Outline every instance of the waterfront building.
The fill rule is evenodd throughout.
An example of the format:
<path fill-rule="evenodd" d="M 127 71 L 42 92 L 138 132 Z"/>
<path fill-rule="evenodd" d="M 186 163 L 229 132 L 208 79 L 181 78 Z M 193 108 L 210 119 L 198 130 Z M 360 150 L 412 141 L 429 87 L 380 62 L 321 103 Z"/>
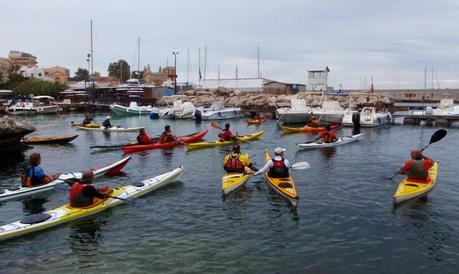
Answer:
<path fill-rule="evenodd" d="M 7 80 L 7 76 L 10 66 L 10 60 L 8 58 L 4 58 L 0 57 L 0 73 L 1 77 L 0 78 L 0 82 L 3 82 Z"/>
<path fill-rule="evenodd" d="M 168 82 L 174 82 L 176 77 L 176 72 L 175 67 L 171 66 L 168 66 L 164 68 L 159 68 L 158 72 L 152 72 L 149 65 L 144 69 L 144 79 L 145 83 L 150 85 L 153 84 L 157 86 L 161 86 Z"/>
<path fill-rule="evenodd" d="M 23 52 L 17 51 L 10 51 L 8 57 L 10 61 L 11 66 L 23 67 L 24 66 L 33 67 L 37 65 L 36 57 L 31 54 Z"/>
<path fill-rule="evenodd" d="M 48 79 L 59 82 L 63 84 L 68 84 L 68 79 L 70 76 L 70 72 L 68 68 L 58 66 L 54 66 L 52 67 L 46 68 L 44 69 L 45 77 Z"/>
<path fill-rule="evenodd" d="M 224 88 L 237 90 L 243 92 L 259 92 L 275 94 L 294 94 L 298 92 L 306 90 L 306 85 L 302 84 L 285 83 L 283 82 L 268 79 L 264 78 L 234 78 L 230 79 L 205 79 L 201 80 L 201 87 L 205 89 L 211 89 Z"/>
<path fill-rule="evenodd" d="M 330 71 L 328 65 L 325 69 L 321 70 L 309 70 L 308 73 L 308 84 L 310 91 L 327 91 L 328 89 L 328 74 Z"/>

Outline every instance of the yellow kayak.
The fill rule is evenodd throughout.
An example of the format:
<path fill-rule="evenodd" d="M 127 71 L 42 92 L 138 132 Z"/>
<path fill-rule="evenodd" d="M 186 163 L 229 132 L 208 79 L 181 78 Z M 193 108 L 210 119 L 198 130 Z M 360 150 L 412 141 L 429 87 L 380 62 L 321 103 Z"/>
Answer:
<path fill-rule="evenodd" d="M 262 131 L 255 132 L 251 134 L 243 135 L 238 136 L 239 141 L 221 141 L 203 142 L 191 143 L 186 145 L 186 146 L 188 150 L 204 148 L 213 147 L 217 146 L 232 145 L 236 143 L 237 142 L 243 142 L 252 141 L 258 139 L 264 132 L 264 130 L 260 130 Z"/>
<path fill-rule="evenodd" d="M 72 207 L 68 204 L 63 205 L 54 209 L 38 214 L 26 216 L 22 220 L 0 226 L 0 241 L 5 240 L 34 232 L 46 229 L 87 216 L 93 215 L 112 207 L 119 205 L 123 203 L 122 199 L 132 199 L 144 195 L 170 183 L 178 178 L 183 172 L 183 166 L 149 179 L 129 185 L 122 186 L 118 188 L 114 188 L 110 195 L 121 199 L 108 198 L 95 200 L 97 201 L 89 207 L 81 208 L 76 208 Z"/>
<path fill-rule="evenodd" d="M 103 125 L 95 123 L 85 124 L 71 122 L 71 126 L 74 127 L 78 127 L 95 128 L 99 128 Z"/>
<path fill-rule="evenodd" d="M 429 169 L 430 182 L 426 183 L 410 182 L 406 178 L 400 182 L 396 192 L 393 196 L 393 200 L 394 204 L 396 204 L 412 199 L 425 196 L 435 187 L 437 179 L 438 167 L 438 161 L 435 161 L 434 165 Z"/>
<path fill-rule="evenodd" d="M 250 176 L 250 169 L 246 168 L 246 174 L 238 173 L 229 173 L 225 172 L 224 176 L 222 178 L 222 190 L 224 195 L 226 195 L 240 187 L 244 185 L 248 180 Z"/>
<path fill-rule="evenodd" d="M 297 195 L 295 186 L 294 181 L 291 177 L 285 178 L 273 178 L 268 175 L 268 172 L 265 173 L 265 178 L 268 185 L 272 188 L 278 193 L 285 198 L 296 208 L 299 198 Z M 271 158 L 268 151 L 266 149 L 265 151 L 265 162 L 269 161 Z"/>

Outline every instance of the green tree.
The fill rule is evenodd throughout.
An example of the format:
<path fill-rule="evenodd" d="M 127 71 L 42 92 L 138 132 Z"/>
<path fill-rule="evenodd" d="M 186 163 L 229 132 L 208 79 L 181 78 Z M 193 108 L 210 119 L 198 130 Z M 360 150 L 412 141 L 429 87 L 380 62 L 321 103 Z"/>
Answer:
<path fill-rule="evenodd" d="M 75 80 L 77 81 L 81 81 L 88 80 L 89 78 L 89 71 L 86 69 L 82 68 L 78 68 L 76 72 L 75 73 Z"/>
<path fill-rule="evenodd" d="M 108 69 L 108 75 L 112 77 L 116 77 L 122 81 L 120 82 L 124 82 L 129 79 L 131 73 L 129 64 L 125 61 L 125 60 L 121 59 L 120 60 L 110 63 Z"/>
<path fill-rule="evenodd" d="M 27 95 L 31 94 L 36 95 L 47 95 L 55 97 L 59 94 L 59 92 L 63 91 L 67 89 L 67 85 L 54 81 L 35 79 L 28 79 L 21 82 L 12 89 L 14 91 L 18 94 L 23 95 Z"/>
<path fill-rule="evenodd" d="M 13 65 L 8 70 L 7 76 L 8 80 L 5 85 L 6 87 L 7 85 L 8 89 L 12 89 L 22 82 L 29 78 L 25 77 L 19 72 L 20 68 L 19 66 Z"/>

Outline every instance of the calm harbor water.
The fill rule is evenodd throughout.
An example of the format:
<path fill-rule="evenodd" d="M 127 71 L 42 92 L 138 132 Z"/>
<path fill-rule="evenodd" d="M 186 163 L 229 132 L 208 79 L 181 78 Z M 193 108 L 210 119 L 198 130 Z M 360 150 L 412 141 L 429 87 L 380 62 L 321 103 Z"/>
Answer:
<path fill-rule="evenodd" d="M 169 150 L 155 150 L 134 154 L 121 176 L 99 179 L 96 184 L 116 186 L 151 177 L 181 165 L 185 166 L 185 172 L 179 181 L 143 197 L 141 208 L 124 205 L 113 208 L 100 214 L 37 233 L 0 243 L 0 273 L 35 272 L 48 273 L 52 272 L 171 273 L 448 273 L 459 273 L 459 197 L 458 176 L 459 130 L 451 129 L 445 139 L 431 146 L 425 153 L 440 161 L 438 184 L 427 201 L 408 202 L 394 209 L 392 205 L 392 195 L 401 176 L 394 181 L 383 179 L 389 176 L 408 158 L 410 148 L 426 145 L 436 128 L 406 127 L 363 129 L 365 137 L 362 141 L 331 149 L 297 152 L 294 143 L 315 137 L 306 134 L 283 135 L 273 120 L 258 126 L 247 127 L 243 120 L 231 121 L 233 131 L 247 133 L 263 127 L 266 131 L 261 140 L 241 145 L 243 151 L 249 153 L 257 166 L 263 165 L 263 148 L 287 147 L 286 157 L 293 163 L 307 160 L 311 166 L 310 170 L 292 171 L 300 200 L 297 210 L 290 207 L 285 200 L 269 189 L 262 177 L 252 177 L 245 187 L 223 199 L 221 193 L 222 160 L 229 148 L 214 148 L 187 152 L 185 148 Z M 26 118 L 37 127 L 36 135 L 80 135 L 71 144 L 63 146 L 46 145 L 33 147 L 22 154 L 2 156 L 0 171 L 0 188 L 17 185 L 19 168 L 33 151 L 42 153 L 42 165 L 48 173 L 77 171 L 114 161 L 122 157 L 122 151 L 94 152 L 88 146 L 121 143 L 135 139 L 136 133 L 110 133 L 77 131 L 69 126 L 70 122 L 83 120 L 81 113 L 58 116 L 43 116 Z M 63 186 L 40 196 L 0 204 L 0 225 L 15 221 L 27 214 L 35 213 L 62 205 L 67 201 L 68 188 Z M 212 129 L 209 123 L 196 124 L 192 121 L 151 120 L 147 117 L 114 118 L 114 124 L 132 127 L 145 125 L 150 136 L 158 135 L 167 122 L 178 136 L 209 128 L 208 140 L 216 139 L 218 130 Z M 349 135 L 353 129 L 340 129 L 337 134 Z M 100 121 L 106 115 L 100 115 L 95 118 Z"/>

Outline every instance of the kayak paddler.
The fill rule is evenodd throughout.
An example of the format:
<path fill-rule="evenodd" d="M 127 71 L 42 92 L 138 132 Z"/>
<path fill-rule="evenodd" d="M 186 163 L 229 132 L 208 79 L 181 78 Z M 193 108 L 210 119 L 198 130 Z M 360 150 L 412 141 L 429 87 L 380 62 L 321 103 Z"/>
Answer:
<path fill-rule="evenodd" d="M 259 170 L 253 174 L 255 176 L 268 172 L 268 175 L 273 178 L 288 178 L 289 176 L 289 162 L 288 160 L 284 158 L 284 153 L 287 149 L 278 147 L 274 150 L 275 157 L 266 162 L 262 169 Z"/>
<path fill-rule="evenodd" d="M 93 120 L 89 112 L 86 112 L 85 117 L 82 123 L 84 125 L 90 124 L 92 121 Z"/>
<path fill-rule="evenodd" d="M 324 143 L 330 143 L 335 142 L 337 138 L 336 133 L 332 130 L 331 129 L 330 125 L 326 125 L 326 131 L 321 133 L 320 136 L 320 140 L 321 138 Z"/>
<path fill-rule="evenodd" d="M 220 141 L 230 141 L 234 139 L 234 137 L 230 129 L 230 124 L 226 122 L 225 127 L 218 135 L 218 136 L 220 139 Z"/>
<path fill-rule="evenodd" d="M 161 134 L 160 139 L 160 143 L 167 143 L 172 142 L 176 139 L 174 135 L 173 136 L 172 132 L 170 128 L 170 125 L 166 125 L 165 127 L 165 131 Z"/>
<path fill-rule="evenodd" d="M 244 173 L 245 171 L 245 167 L 249 168 L 254 171 L 258 171 L 259 170 L 255 167 L 254 167 L 249 158 L 246 154 L 241 154 L 240 150 L 240 146 L 237 144 L 233 146 L 232 152 L 225 156 L 224 161 L 224 170 L 229 173 Z"/>
<path fill-rule="evenodd" d="M 29 160 L 29 164 L 25 170 L 24 174 L 21 177 L 21 182 L 23 187 L 30 187 L 49 183 L 57 178 L 59 174 L 50 175 L 46 175 L 43 169 L 39 166 L 41 162 L 41 157 L 40 153 L 31 153 Z"/>
<path fill-rule="evenodd" d="M 70 197 L 69 195 L 70 203 L 71 207 L 86 207 L 91 206 L 94 202 L 94 197 L 101 199 L 104 199 L 108 196 L 104 193 L 108 194 L 112 192 L 112 189 L 108 187 L 104 187 L 97 189 L 92 185 L 94 178 L 94 173 L 90 170 L 83 173 L 81 181 L 73 184 L 70 190 Z"/>
<path fill-rule="evenodd" d="M 320 127 L 320 121 L 315 117 L 317 116 L 312 116 L 312 117 L 308 124 L 306 125 L 309 127 L 317 128 Z"/>
<path fill-rule="evenodd" d="M 105 128 L 106 129 L 110 128 L 112 127 L 111 120 L 110 122 L 111 117 L 109 116 L 107 116 L 105 120 L 104 120 L 102 124 Z"/>
<path fill-rule="evenodd" d="M 141 128 L 139 131 L 139 135 L 137 136 L 137 140 L 138 144 L 142 145 L 143 144 L 149 144 L 153 142 L 149 136 L 146 133 L 144 128 Z"/>
<path fill-rule="evenodd" d="M 418 182 L 422 183 L 423 182 L 427 183 L 430 180 L 429 175 L 429 169 L 434 165 L 434 161 L 428 157 L 424 156 L 423 155 L 420 149 L 413 149 L 411 152 L 411 160 L 408 160 L 404 165 L 398 172 L 400 174 L 407 175 L 407 181 Z"/>

